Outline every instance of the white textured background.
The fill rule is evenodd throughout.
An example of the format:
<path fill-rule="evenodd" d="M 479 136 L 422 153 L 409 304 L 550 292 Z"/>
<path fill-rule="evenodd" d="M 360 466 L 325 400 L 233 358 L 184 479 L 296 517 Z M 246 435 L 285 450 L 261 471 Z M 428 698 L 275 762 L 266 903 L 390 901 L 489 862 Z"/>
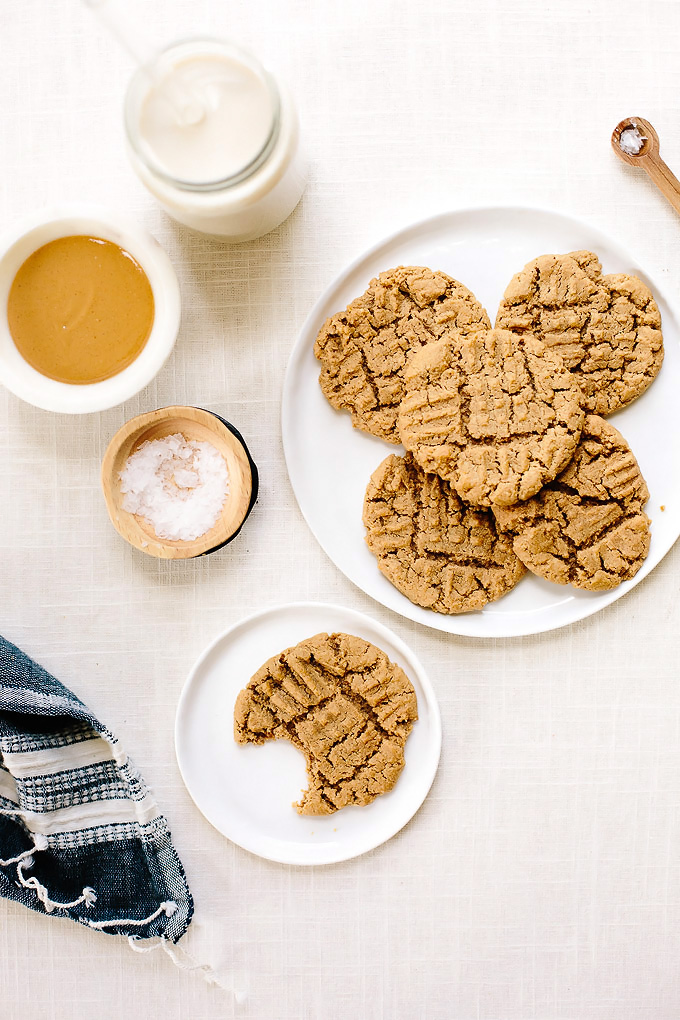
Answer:
<path fill-rule="evenodd" d="M 298 511 L 284 469 L 279 428 L 280 388 L 290 347 L 312 302 L 347 262 L 376 240 L 419 216 L 467 203 L 536 202 L 589 219 L 620 238 L 673 291 L 680 283 L 680 221 L 641 175 L 614 160 L 609 133 L 623 115 L 646 115 L 658 128 L 666 161 L 680 169 L 680 5 L 674 0 L 338 0 L 135 0 L 139 20 L 160 42 L 201 31 L 230 36 L 251 47 L 289 80 L 301 111 L 313 175 L 301 207 L 285 225 L 265 239 L 229 249 L 174 227 L 131 175 L 122 145 L 121 102 L 130 62 L 75 0 L 0 0 L 0 226 L 44 203 L 85 199 L 123 210 L 146 224 L 167 248 L 180 276 L 185 314 L 175 353 L 154 384 L 122 408 L 76 420 L 37 411 L 0 391 L 0 631 L 53 671 L 116 730 L 167 814 L 196 899 L 197 917 L 187 946 L 248 988 L 244 1006 L 176 970 L 164 956 L 135 956 L 118 940 L 0 902 L 0 1020 L 68 1020 L 81 1017 L 168 1020 L 674 1020 L 680 1015 L 680 693 L 677 638 L 680 559 L 675 549 L 648 579 L 610 609 L 571 629 L 535 638 L 481 642 L 432 633 L 383 610 L 352 587 L 320 552 Z M 410 825 L 391 842 L 363 858 L 326 869 L 305 870 L 262 862 L 228 843 L 205 823 L 189 800 L 175 764 L 172 735 L 175 704 L 188 669 L 205 644 L 229 623 L 263 606 L 292 599 L 334 600 L 375 614 L 412 644 L 435 680 L 444 722 L 444 754 L 431 796 Z M 224 414 L 243 430 L 262 473 L 261 499 L 240 541 L 197 563 L 159 563 L 132 552 L 109 525 L 98 484 L 99 459 L 115 429 L 137 412 L 174 402 L 200 404 Z"/>

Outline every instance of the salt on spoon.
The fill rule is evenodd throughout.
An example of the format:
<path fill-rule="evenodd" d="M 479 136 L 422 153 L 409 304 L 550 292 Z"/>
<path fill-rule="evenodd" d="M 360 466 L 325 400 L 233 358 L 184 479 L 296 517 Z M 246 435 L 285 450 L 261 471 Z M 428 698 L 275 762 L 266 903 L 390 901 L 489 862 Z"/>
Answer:
<path fill-rule="evenodd" d="M 630 127 L 625 128 L 620 134 L 619 145 L 624 152 L 630 155 L 638 155 L 643 147 L 646 140 L 635 123 L 636 122 L 632 122 Z"/>
<path fill-rule="evenodd" d="M 680 182 L 661 158 L 659 152 L 659 138 L 652 124 L 643 118 L 637 117 L 629 117 L 619 123 L 614 130 L 611 137 L 612 147 L 618 158 L 630 166 L 642 167 L 676 211 L 680 213 Z"/>

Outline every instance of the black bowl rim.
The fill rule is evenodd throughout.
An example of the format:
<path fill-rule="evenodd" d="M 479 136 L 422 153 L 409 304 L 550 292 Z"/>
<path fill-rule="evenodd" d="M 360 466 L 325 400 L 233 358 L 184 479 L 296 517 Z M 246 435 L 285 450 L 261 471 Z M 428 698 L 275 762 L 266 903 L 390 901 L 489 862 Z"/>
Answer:
<path fill-rule="evenodd" d="M 193 558 L 209 555 L 225 547 L 237 538 L 251 513 L 259 494 L 259 474 L 258 469 L 250 453 L 248 446 L 239 430 L 231 423 L 223 417 L 215 412 L 204 408 L 196 408 L 200 410 L 204 410 L 216 417 L 235 437 L 241 444 L 246 454 L 250 466 L 252 482 L 251 497 L 246 513 L 237 530 L 227 539 Z"/>

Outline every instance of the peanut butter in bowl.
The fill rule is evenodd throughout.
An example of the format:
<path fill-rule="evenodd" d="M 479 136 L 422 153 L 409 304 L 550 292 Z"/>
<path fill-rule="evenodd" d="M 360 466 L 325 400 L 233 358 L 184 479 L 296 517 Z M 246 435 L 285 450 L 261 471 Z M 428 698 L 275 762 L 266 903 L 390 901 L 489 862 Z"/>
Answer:
<path fill-rule="evenodd" d="M 90 206 L 74 206 L 33 216 L 0 239 L 0 347 L 0 382 L 18 397 L 44 410 L 73 414 L 101 411 L 126 401 L 151 382 L 174 347 L 180 323 L 180 295 L 176 275 L 168 257 L 155 238 L 128 217 Z"/>
<path fill-rule="evenodd" d="M 119 373 L 134 361 L 148 340 L 154 320 L 154 299 L 150 283 L 143 269 L 131 254 L 112 241 L 84 235 L 73 235 L 52 240 L 32 253 L 19 268 L 10 289 L 7 310 L 9 328 L 16 347 L 24 359 L 41 374 L 58 381 L 71 384 L 85 384 L 99 382 Z"/>

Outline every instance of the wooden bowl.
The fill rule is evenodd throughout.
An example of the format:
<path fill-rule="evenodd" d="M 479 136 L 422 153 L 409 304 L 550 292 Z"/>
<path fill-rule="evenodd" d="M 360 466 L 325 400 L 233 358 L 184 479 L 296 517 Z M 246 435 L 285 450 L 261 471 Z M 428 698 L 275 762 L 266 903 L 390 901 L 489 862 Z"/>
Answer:
<path fill-rule="evenodd" d="M 148 555 L 165 559 L 187 559 L 215 551 L 234 539 L 240 531 L 256 500 L 258 491 L 258 471 L 242 438 L 234 427 L 214 413 L 190 406 L 170 406 L 137 416 L 125 424 L 112 438 L 102 462 L 101 482 L 110 518 L 118 533 L 135 548 Z M 206 441 L 212 444 L 225 459 L 229 476 L 229 490 L 218 521 L 208 532 L 193 541 L 159 539 L 149 521 L 122 509 L 123 494 L 120 489 L 120 474 L 128 457 L 147 441 L 168 437 L 179 432 L 187 440 Z"/>

